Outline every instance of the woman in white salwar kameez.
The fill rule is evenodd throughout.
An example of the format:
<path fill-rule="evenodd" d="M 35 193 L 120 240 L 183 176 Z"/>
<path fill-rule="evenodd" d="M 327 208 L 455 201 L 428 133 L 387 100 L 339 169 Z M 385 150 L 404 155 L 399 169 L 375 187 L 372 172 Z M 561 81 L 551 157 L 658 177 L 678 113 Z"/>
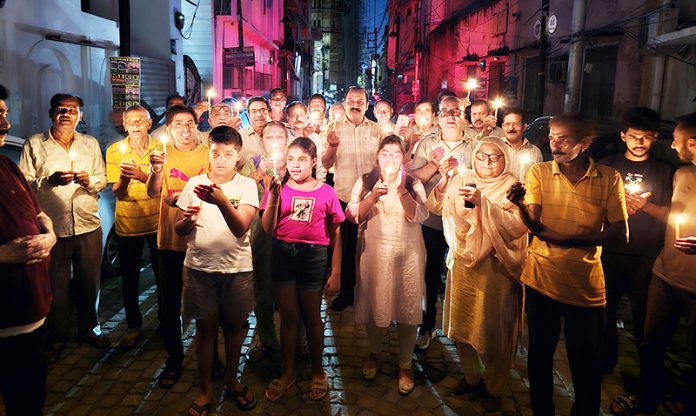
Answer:
<path fill-rule="evenodd" d="M 507 191 L 519 180 L 508 168 L 510 161 L 506 143 L 497 138 L 487 137 L 478 143 L 473 152 L 473 168 L 445 176 L 431 193 L 426 205 L 431 212 L 442 215 L 444 234 L 450 248 L 447 262 L 448 273 L 445 297 L 443 304 L 443 332 L 456 343 L 464 376 L 455 392 L 462 394 L 473 390 L 481 384 L 485 384 L 483 405 L 490 411 L 500 406 L 500 397 L 507 382 L 515 354 L 517 335 L 522 314 L 523 287 L 519 281 L 527 251 L 527 229 L 522 221 L 518 208 L 506 198 Z M 473 204 L 473 208 L 465 207 L 467 201 Z"/>
<path fill-rule="evenodd" d="M 357 256 L 358 261 L 355 303 L 355 323 L 366 325 L 370 355 L 363 368 L 363 377 L 369 381 L 376 377 L 380 367 L 383 336 L 392 323 L 396 320 L 400 351 L 399 358 L 399 392 L 405 396 L 413 390 L 414 382 L 411 366 L 418 326 L 421 322 L 424 293 L 425 248 L 419 223 L 429 216 L 425 206 L 425 189 L 421 183 L 407 175 L 403 166 L 405 152 L 403 142 L 398 136 L 391 135 L 382 139 L 378 148 L 378 163 L 372 171 L 357 180 L 345 216 L 359 225 Z"/>

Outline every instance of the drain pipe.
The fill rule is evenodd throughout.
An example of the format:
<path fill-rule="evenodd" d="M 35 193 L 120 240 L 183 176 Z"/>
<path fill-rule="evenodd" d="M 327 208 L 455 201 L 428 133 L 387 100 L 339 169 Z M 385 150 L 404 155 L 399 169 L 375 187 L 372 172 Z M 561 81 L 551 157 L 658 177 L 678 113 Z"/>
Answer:
<path fill-rule="evenodd" d="M 578 111 L 580 102 L 583 67 L 584 43 L 584 37 L 586 10 L 586 0 L 574 0 L 573 4 L 568 66 L 567 81 L 564 102 L 564 112 Z"/>

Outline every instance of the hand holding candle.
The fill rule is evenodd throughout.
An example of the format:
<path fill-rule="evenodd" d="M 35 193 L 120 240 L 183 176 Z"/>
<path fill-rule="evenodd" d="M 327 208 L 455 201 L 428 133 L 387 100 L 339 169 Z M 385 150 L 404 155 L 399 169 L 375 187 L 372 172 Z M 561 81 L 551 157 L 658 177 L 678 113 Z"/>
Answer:
<path fill-rule="evenodd" d="M 680 239 L 680 233 L 681 225 L 685 223 L 686 221 L 686 217 L 684 213 L 682 213 L 674 215 L 675 233 L 675 239 L 678 240 Z"/>
<path fill-rule="evenodd" d="M 68 155 L 70 162 L 70 166 L 69 170 L 70 172 L 74 172 L 74 166 L 75 154 L 73 149 L 71 148 L 69 152 L 68 151 Z"/>
<path fill-rule="evenodd" d="M 504 106 L 504 102 L 500 96 L 493 101 L 493 106 L 495 110 L 495 111 L 494 115 L 497 120 L 498 117 L 498 112 L 500 108 Z"/>

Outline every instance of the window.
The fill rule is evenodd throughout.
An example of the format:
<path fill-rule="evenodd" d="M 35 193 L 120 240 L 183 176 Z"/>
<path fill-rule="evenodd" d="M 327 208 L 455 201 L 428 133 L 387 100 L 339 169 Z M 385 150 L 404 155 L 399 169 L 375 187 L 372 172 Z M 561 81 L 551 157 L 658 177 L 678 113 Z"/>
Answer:
<path fill-rule="evenodd" d="M 560 82 L 564 83 L 566 81 L 567 73 L 568 59 L 568 55 L 563 55 L 563 56 L 551 59 L 548 64 L 548 77 L 549 81 Z"/>

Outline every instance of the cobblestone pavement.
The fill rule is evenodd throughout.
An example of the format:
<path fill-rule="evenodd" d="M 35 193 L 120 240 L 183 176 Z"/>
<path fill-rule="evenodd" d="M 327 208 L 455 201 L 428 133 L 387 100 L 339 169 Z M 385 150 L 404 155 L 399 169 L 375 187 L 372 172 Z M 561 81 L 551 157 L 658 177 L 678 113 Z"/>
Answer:
<path fill-rule="evenodd" d="M 255 364 L 241 364 L 242 381 L 247 383 L 258 398 L 258 406 L 250 412 L 241 412 L 233 402 L 223 401 L 223 381 L 216 381 L 214 385 L 214 402 L 211 414 L 301 415 L 487 415 L 475 394 L 460 396 L 451 393 L 461 375 L 454 344 L 440 333 L 426 353 L 414 355 L 415 364 L 416 388 L 408 397 L 399 396 L 397 389 L 397 347 L 395 330 L 389 332 L 389 344 L 382 357 L 384 361 L 377 379 L 369 383 L 361 379 L 361 366 L 367 355 L 367 343 L 364 328 L 355 326 L 351 307 L 341 313 L 327 312 L 324 304 L 326 346 L 324 357 L 324 367 L 329 376 L 330 393 L 322 403 L 309 401 L 309 362 L 301 361 L 298 365 L 298 382 L 280 402 L 270 403 L 263 397 L 264 388 L 280 371 L 279 355 Z M 165 360 L 162 339 L 157 329 L 157 312 L 154 279 L 148 267 L 141 282 L 141 307 L 144 317 L 144 333 L 137 348 L 124 352 L 115 347 L 126 328 L 124 312 L 120 298 L 120 277 L 110 278 L 102 283 L 100 316 L 104 331 L 110 336 L 114 348 L 102 351 L 84 345 L 69 343 L 58 363 L 49 367 L 45 413 L 59 415 L 176 415 L 185 414 L 198 389 L 195 355 L 192 347 L 194 324 L 185 327 L 184 342 L 186 354 L 182 379 L 168 391 L 157 387 L 155 380 Z M 602 408 L 606 409 L 614 396 L 623 392 L 624 385 L 635 385 L 638 373 L 637 354 L 628 331 L 622 331 L 620 363 L 616 372 L 605 378 L 602 390 Z M 490 415 L 531 415 L 526 374 L 526 356 L 521 348 L 502 400 L 502 409 Z M 555 398 L 558 415 L 569 415 L 572 403 L 572 386 L 562 339 L 556 355 Z M 247 350 L 252 340 L 255 321 L 252 315 L 243 350 Z M 686 360 L 678 354 L 670 358 L 676 369 Z"/>

